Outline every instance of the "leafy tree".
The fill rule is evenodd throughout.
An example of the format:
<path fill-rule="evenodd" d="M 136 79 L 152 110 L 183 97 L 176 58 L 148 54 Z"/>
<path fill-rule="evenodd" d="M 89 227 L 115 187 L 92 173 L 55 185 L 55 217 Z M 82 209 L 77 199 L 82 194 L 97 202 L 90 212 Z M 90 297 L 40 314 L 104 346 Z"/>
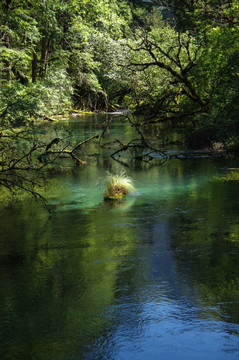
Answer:
<path fill-rule="evenodd" d="M 157 10 L 152 13 L 150 21 L 146 21 L 146 27 L 137 31 L 133 41 L 129 45 L 133 53 L 131 62 L 131 66 L 137 74 L 135 84 L 137 103 L 143 108 L 147 107 L 153 114 L 159 116 L 160 120 L 168 118 L 190 120 L 194 131 L 203 138 L 212 141 L 216 139 L 224 142 L 231 141 L 238 133 L 237 116 L 238 110 L 237 101 L 238 85 L 238 47 L 236 39 L 238 38 L 238 1 L 221 2 L 220 6 L 214 2 L 191 2 L 186 1 L 179 4 L 173 1 L 164 2 L 157 1 L 153 2 L 166 6 L 174 13 L 179 12 L 176 16 L 175 26 L 170 22 L 162 20 Z M 178 24 L 183 18 L 184 10 L 191 20 L 186 28 Z"/>
<path fill-rule="evenodd" d="M 159 84 L 161 80 L 161 99 L 157 100 L 160 104 L 165 100 L 168 105 L 168 97 L 170 98 L 170 105 L 172 113 L 178 108 L 179 98 L 182 94 L 195 103 L 200 106 L 205 106 L 206 100 L 199 94 L 196 83 L 190 75 L 195 66 L 198 55 L 200 51 L 200 47 L 192 36 L 188 33 L 179 33 L 169 25 L 161 20 L 160 14 L 155 13 L 149 30 L 141 30 L 135 34 L 136 41 L 128 45 L 134 54 L 131 63 L 131 67 L 134 67 L 144 72 L 148 69 L 153 68 L 158 69 L 157 79 Z M 167 105 L 165 110 L 170 110 Z M 150 76 L 150 71 L 148 75 Z"/>
<path fill-rule="evenodd" d="M 200 0 L 184 0 L 180 1 L 174 0 L 152 0 L 151 2 L 155 5 L 159 6 L 163 11 L 168 10 L 173 16 L 178 30 L 183 31 L 187 30 L 195 32 L 199 32 L 203 29 L 208 26 L 212 26 L 224 24 L 229 24 L 234 22 L 235 16 L 236 14 L 231 11 L 234 6 L 235 2 L 234 0 L 210 0 L 206 1 Z"/>
<path fill-rule="evenodd" d="M 0 164 L 0 185 L 14 192 L 20 189 L 29 192 L 36 197 L 40 197 L 39 188 L 44 180 L 44 168 L 58 157 L 61 151 L 54 153 L 50 156 L 47 155 L 47 150 L 59 142 L 60 139 L 52 138 L 48 135 L 43 137 L 35 122 L 39 117 L 45 117 L 43 112 L 47 105 L 49 113 L 59 111 L 61 107 L 68 104 L 69 98 L 68 91 L 71 89 L 62 72 L 61 79 L 58 72 L 57 75 L 51 74 L 50 80 L 46 79 L 48 86 L 46 88 L 46 82 L 42 85 L 37 85 L 33 84 L 27 87 L 19 83 L 3 85 L 0 92 L 0 149 L 1 153 Z M 62 89 L 60 84 L 62 79 L 65 87 Z M 61 144 L 63 150 L 65 145 Z"/>

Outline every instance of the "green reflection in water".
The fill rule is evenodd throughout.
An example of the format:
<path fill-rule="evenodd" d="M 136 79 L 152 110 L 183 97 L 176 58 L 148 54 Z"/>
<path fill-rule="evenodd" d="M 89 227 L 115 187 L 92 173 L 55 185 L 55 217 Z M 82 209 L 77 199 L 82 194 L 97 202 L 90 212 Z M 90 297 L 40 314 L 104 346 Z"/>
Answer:
<path fill-rule="evenodd" d="M 49 198 L 48 206 L 50 214 L 39 204 L 26 199 L 21 202 L 0 210 L 0 267 L 0 315 L 1 319 L 0 336 L 3 359 L 80 359 L 88 353 L 90 358 L 98 358 L 90 351 L 93 343 L 99 357 L 109 358 L 119 328 L 129 336 L 138 333 L 144 342 L 144 325 L 148 316 L 153 326 L 158 326 L 157 311 L 166 323 L 170 321 L 171 331 L 179 323 L 174 318 L 175 304 L 180 303 L 180 313 L 176 315 L 186 323 L 192 320 L 187 304 L 197 309 L 197 319 L 210 329 L 210 320 L 227 322 L 229 330 L 225 330 L 225 336 L 238 332 L 230 324 L 239 324 L 239 272 L 238 257 L 239 253 L 238 230 L 238 180 L 225 180 L 224 168 L 235 167 L 235 160 L 211 159 L 202 159 L 183 161 L 171 160 L 162 167 L 129 170 L 128 174 L 135 180 L 137 193 L 112 206 L 103 202 L 103 190 L 96 186 L 97 179 L 105 175 L 105 170 L 119 171 L 122 165 L 108 160 L 102 154 L 102 159 L 76 171 L 51 176 L 45 195 Z M 89 123 L 83 123 L 87 135 L 90 127 Z M 76 128 L 82 129 L 76 121 L 73 126 L 77 136 Z M 237 345 L 231 340 L 231 345 L 235 352 Z"/>

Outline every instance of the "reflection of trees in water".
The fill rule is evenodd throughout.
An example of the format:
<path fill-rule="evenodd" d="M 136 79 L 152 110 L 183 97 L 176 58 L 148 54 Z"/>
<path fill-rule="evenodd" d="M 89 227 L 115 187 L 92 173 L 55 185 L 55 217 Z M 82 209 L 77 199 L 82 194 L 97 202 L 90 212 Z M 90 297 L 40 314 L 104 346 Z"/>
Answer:
<path fill-rule="evenodd" d="M 52 213 L 49 220 L 47 213 L 42 214 L 37 206 L 32 208 L 32 217 L 28 217 L 23 212 L 9 218 L 4 231 L 10 236 L 14 233 L 7 230 L 14 227 L 19 235 L 11 238 L 11 245 L 8 250 L 12 257 L 12 247 L 16 246 L 16 256 L 20 261 L 14 260 L 14 270 L 9 262 L 3 266 L 1 287 L 2 295 L 1 308 L 4 315 L 7 319 L 6 338 L 3 343 L 6 353 L 13 359 L 18 352 L 19 359 L 24 359 L 26 354 L 32 351 L 36 352 L 40 358 L 44 358 L 44 354 L 52 354 L 52 358 L 64 359 L 74 349 L 77 353 L 81 353 L 83 346 L 101 335 L 108 326 L 114 316 L 113 312 L 106 311 L 113 301 L 119 266 L 134 248 L 137 242 L 134 238 L 134 231 L 131 227 L 121 226 L 122 214 L 128 209 L 112 211 L 103 204 L 84 214 L 82 211 L 61 211 Z M 6 234 L 6 241 L 10 240 Z"/>
<path fill-rule="evenodd" d="M 42 213 L 38 205 L 30 203 L 27 210 L 26 204 L 16 213 L 12 210 L 2 212 L 1 225 L 3 234 L 0 253 L 4 255 L 5 263 L 1 262 L 0 283 L 1 314 L 6 318 L 4 331 L 6 335 L 2 343 L 9 357 L 13 358 L 18 353 L 18 359 L 25 359 L 30 351 L 38 353 L 41 359 L 46 354 L 52 354 L 52 358 L 64 359 L 74 350 L 75 354 L 92 353 L 101 347 L 105 354 L 110 348 L 109 344 L 118 332 L 128 330 L 128 334 L 140 333 L 145 305 L 151 301 L 157 304 L 167 301 L 177 304 L 183 299 L 201 311 L 200 317 L 222 318 L 238 324 L 238 250 L 236 235 L 238 231 L 235 215 L 235 194 L 231 192 L 233 186 L 215 181 L 210 182 L 195 180 L 203 173 L 215 173 L 208 161 L 192 164 L 174 161 L 164 167 L 152 169 L 148 172 L 134 174 L 139 192 L 138 196 L 129 196 L 121 203 L 116 203 L 113 208 L 103 202 L 91 207 L 71 205 L 72 195 L 67 206 L 64 185 L 58 189 L 61 194 L 59 206 L 52 206 L 50 217 L 47 212 Z M 77 175 L 77 187 L 85 179 L 96 179 L 99 174 L 97 168 L 92 165 L 91 172 L 87 168 Z"/>
<path fill-rule="evenodd" d="M 192 197 L 189 193 L 177 210 L 170 219 L 171 237 L 171 244 L 177 264 L 177 270 L 186 281 L 191 284 L 196 297 L 201 301 L 201 316 L 209 316 L 218 317 L 230 322 L 239 323 L 238 310 L 239 286 L 239 266 L 237 261 L 238 257 L 239 249 L 235 236 L 238 231 L 235 227 L 235 213 L 232 206 L 235 194 L 231 193 L 231 185 L 213 182 L 204 186 L 203 191 L 195 189 Z"/>

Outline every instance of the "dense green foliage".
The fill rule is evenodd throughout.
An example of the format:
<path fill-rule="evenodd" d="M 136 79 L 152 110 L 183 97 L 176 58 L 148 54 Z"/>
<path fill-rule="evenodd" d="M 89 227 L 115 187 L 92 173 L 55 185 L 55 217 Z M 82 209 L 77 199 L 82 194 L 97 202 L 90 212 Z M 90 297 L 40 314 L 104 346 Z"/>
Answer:
<path fill-rule="evenodd" d="M 40 112 L 51 114 L 58 113 L 69 107 L 94 110 L 107 110 L 109 105 L 131 106 L 139 108 L 145 107 L 156 116 L 167 117 L 174 115 L 181 118 L 192 114 L 195 125 L 202 128 L 201 119 L 207 118 L 209 126 L 215 127 L 218 131 L 218 136 L 225 136 L 219 123 L 226 125 L 226 133 L 234 133 L 236 128 L 238 81 L 238 14 L 239 4 L 237 0 L 229 1 L 182 1 L 179 6 L 178 1 L 133 1 L 71 0 L 67 1 L 11 0 L 3 0 L 0 6 L 1 21 L 0 26 L 0 79 L 2 96 L 0 117 L 5 118 L 6 104 L 5 99 L 9 91 L 19 92 L 19 83 L 23 85 L 22 90 L 23 95 L 28 92 L 29 104 L 22 105 L 30 114 L 35 116 Z M 32 98 L 37 99 L 37 107 L 32 106 Z"/>
<path fill-rule="evenodd" d="M 138 31 L 131 48 L 134 52 L 134 58 L 133 62 L 138 68 L 134 100 L 140 106 L 144 105 L 153 115 L 161 120 L 171 118 L 175 120 L 182 120 L 189 123 L 205 143 L 216 139 L 225 142 L 235 141 L 238 131 L 238 88 L 239 84 L 238 71 L 239 67 L 238 58 L 238 17 L 239 1 L 210 1 L 206 3 L 202 1 L 184 1 L 180 2 L 174 1 L 152 1 L 160 6 L 161 11 L 155 10 L 148 20 L 146 29 L 141 27 Z M 165 17 L 166 10 L 170 11 L 173 16 L 169 16 L 163 21 L 160 12 Z"/>
<path fill-rule="evenodd" d="M 28 155 L 36 144 L 33 127 L 33 122 L 37 119 L 63 113 L 68 109 L 95 110 L 110 110 L 120 107 L 129 107 L 150 116 L 155 121 L 179 121 L 191 128 L 197 136 L 200 146 L 216 140 L 235 145 L 238 132 L 239 94 L 239 48 L 238 44 L 239 26 L 238 19 L 239 1 L 181 1 L 165 0 L 139 1 L 67 0 L 2 0 L 0 6 L 0 139 L 2 155 L 0 172 L 5 174 L 23 157 L 31 161 Z M 19 146 L 19 131 L 24 134 L 25 148 Z"/>
<path fill-rule="evenodd" d="M 0 58 L 1 64 L 1 84 L 4 92 L 4 85 L 10 82 L 13 87 L 16 81 L 29 86 L 35 82 L 48 88 L 49 84 L 47 80 L 58 89 L 57 100 L 60 95 L 65 102 L 73 94 L 65 89 L 71 84 L 75 87 L 73 101 L 76 108 L 105 109 L 107 102 L 107 94 L 113 91 L 114 83 L 123 83 L 123 79 L 119 81 L 115 68 L 115 63 L 120 61 L 124 53 L 120 51 L 120 40 L 127 36 L 131 19 L 130 9 L 126 2 L 116 1 L 95 1 L 91 0 L 85 1 L 78 0 L 64 1 L 46 1 L 30 0 L 10 1 L 4 0 L 1 4 Z"/>

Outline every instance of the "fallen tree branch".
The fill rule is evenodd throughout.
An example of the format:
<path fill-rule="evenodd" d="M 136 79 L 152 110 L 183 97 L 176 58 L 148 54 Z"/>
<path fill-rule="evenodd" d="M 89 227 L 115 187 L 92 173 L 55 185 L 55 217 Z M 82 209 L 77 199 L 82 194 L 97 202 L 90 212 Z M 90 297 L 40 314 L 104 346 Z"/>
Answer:
<path fill-rule="evenodd" d="M 38 198 L 42 200 L 45 204 L 47 202 L 46 198 L 45 198 L 39 193 L 35 191 L 34 190 L 22 185 L 22 184 L 17 183 L 8 179 L 0 178 L 0 185 L 1 185 L 8 189 L 12 192 L 13 192 L 13 188 L 19 188 L 27 192 L 31 193 L 36 199 Z"/>
<path fill-rule="evenodd" d="M 82 165 L 87 163 L 87 162 L 80 159 L 74 154 L 72 150 L 62 149 L 58 149 L 60 150 L 49 150 L 47 151 L 43 154 L 42 155 L 59 154 L 59 155 L 64 154 L 66 154 L 72 157 L 72 158 L 75 162 L 78 165 Z"/>
<path fill-rule="evenodd" d="M 99 135 L 95 135 L 81 142 L 73 148 L 72 152 L 74 153 L 76 151 L 83 145 L 89 142 L 94 139 L 99 138 Z"/>
<path fill-rule="evenodd" d="M 44 120 L 46 120 L 51 122 L 55 122 L 58 120 L 55 120 L 55 119 L 44 114 L 37 114 L 37 116 L 38 116 Z"/>
<path fill-rule="evenodd" d="M 77 150 L 79 150 L 81 146 L 93 140 L 94 139 L 99 138 L 99 135 L 97 134 L 77 144 L 72 150 L 66 149 L 50 149 L 51 145 L 51 143 L 46 147 L 46 151 L 42 154 L 41 153 L 40 158 L 44 157 L 45 155 L 58 154 L 60 155 L 65 154 L 70 156 L 74 160 L 77 165 L 82 165 L 88 163 L 78 158 L 76 154 L 75 154 Z"/>

